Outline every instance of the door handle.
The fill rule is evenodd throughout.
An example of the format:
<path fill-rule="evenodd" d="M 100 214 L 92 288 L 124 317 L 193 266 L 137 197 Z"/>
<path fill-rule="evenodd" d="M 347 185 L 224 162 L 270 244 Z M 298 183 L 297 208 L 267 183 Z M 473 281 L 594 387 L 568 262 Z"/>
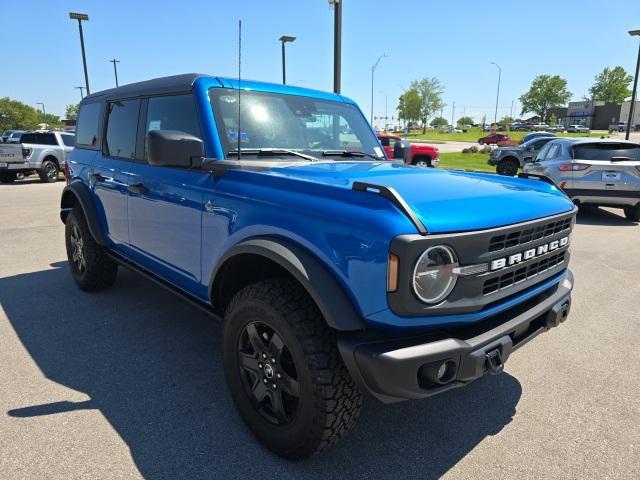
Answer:
<path fill-rule="evenodd" d="M 140 183 L 133 183 L 135 184 L 130 184 L 127 188 L 130 193 L 132 193 L 140 195 L 145 195 L 149 193 L 149 190 L 144 184 Z"/>
<path fill-rule="evenodd" d="M 93 173 L 89 175 L 89 177 L 91 182 L 94 183 L 102 182 L 106 180 L 100 173 Z"/>

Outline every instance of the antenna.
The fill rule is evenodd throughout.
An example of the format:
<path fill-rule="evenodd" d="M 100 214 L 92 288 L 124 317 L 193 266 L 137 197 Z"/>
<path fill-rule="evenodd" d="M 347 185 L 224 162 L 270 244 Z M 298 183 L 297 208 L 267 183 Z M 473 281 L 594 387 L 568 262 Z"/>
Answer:
<path fill-rule="evenodd" d="M 238 33 L 238 97 L 237 101 L 238 105 L 237 137 L 237 151 L 238 149 L 237 157 L 239 161 L 241 158 L 241 84 L 240 86 L 241 78 L 241 51 L 242 29 L 242 24 L 240 19 L 238 25 L 239 26 Z"/>

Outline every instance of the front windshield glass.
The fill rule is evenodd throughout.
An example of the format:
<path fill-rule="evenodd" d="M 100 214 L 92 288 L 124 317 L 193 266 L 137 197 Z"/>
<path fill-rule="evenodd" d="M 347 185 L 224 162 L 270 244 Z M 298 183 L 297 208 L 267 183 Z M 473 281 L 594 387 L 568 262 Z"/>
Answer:
<path fill-rule="evenodd" d="M 212 88 L 209 94 L 225 156 L 238 150 L 238 134 L 243 155 L 250 155 L 258 149 L 281 149 L 291 150 L 320 158 L 327 154 L 329 159 L 339 159 L 329 151 L 360 152 L 382 158 L 383 154 L 375 137 L 359 110 L 351 104 L 321 100 L 309 97 L 242 90 L 240 104 L 240 129 L 238 129 L 238 90 L 232 89 Z"/>

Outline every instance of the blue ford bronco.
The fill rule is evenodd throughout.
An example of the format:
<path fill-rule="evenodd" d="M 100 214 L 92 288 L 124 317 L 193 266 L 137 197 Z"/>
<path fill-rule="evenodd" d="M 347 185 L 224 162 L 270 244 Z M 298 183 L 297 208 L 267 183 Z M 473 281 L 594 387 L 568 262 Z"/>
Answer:
<path fill-rule="evenodd" d="M 512 352 L 567 318 L 574 277 L 568 267 L 570 237 L 577 209 L 548 178 L 524 174 L 513 178 L 484 173 L 418 168 L 388 159 L 357 105 L 345 96 L 280 85 L 188 74 L 127 85 L 87 96 L 80 104 L 76 146 L 67 164 L 61 211 L 71 275 L 81 289 L 95 292 L 114 284 L 119 266 L 132 269 L 223 321 L 223 363 L 229 390 L 243 420 L 268 448 L 287 459 L 303 458 L 337 443 L 356 423 L 365 393 L 386 403 L 428 397 L 468 383 L 488 373 L 497 375 Z"/>

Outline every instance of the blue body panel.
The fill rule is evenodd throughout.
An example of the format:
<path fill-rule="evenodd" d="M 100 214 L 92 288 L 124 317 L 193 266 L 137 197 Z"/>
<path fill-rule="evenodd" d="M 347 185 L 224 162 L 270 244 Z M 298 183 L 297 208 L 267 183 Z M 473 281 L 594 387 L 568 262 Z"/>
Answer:
<path fill-rule="evenodd" d="M 391 186 L 402 196 L 432 234 L 488 229 L 571 211 L 573 205 L 561 191 L 545 182 L 481 174 L 417 168 L 389 162 L 350 161 L 296 162 L 262 171 L 232 170 L 219 177 L 202 171 L 151 166 L 141 162 L 128 162 L 104 158 L 99 151 L 76 148 L 71 157 L 72 179 L 89 184 L 99 211 L 100 222 L 115 251 L 200 300 L 208 302 L 208 288 L 211 277 L 222 256 L 234 246 L 246 239 L 262 236 L 282 238 L 301 246 L 326 266 L 351 299 L 364 320 L 373 328 L 404 329 L 463 324 L 480 320 L 527 298 L 533 293 L 526 292 L 476 314 L 403 318 L 392 313 L 387 305 L 386 282 L 389 245 L 397 235 L 416 233 L 416 228 L 409 219 L 388 200 L 374 193 L 353 191 L 353 181 Z M 223 153 L 208 95 L 210 88 L 238 88 L 235 80 L 204 76 L 196 79 L 193 87 L 206 153 L 211 158 L 222 159 Z M 343 96 L 289 86 L 243 81 L 241 88 L 312 97 L 348 103 L 354 103 Z M 127 185 L 134 182 L 144 183 L 150 191 L 143 196 L 127 192 Z M 89 173 L 100 173 L 106 178 L 103 186 L 90 184 Z"/>

